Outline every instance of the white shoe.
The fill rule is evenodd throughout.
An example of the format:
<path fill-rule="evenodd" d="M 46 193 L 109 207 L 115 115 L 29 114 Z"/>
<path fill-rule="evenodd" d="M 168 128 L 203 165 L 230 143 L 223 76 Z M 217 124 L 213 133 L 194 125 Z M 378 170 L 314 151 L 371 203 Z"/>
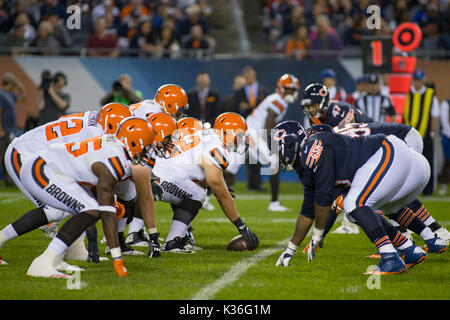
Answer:
<path fill-rule="evenodd" d="M 100 243 L 102 244 L 107 243 L 106 237 L 105 236 L 101 239 Z"/>
<path fill-rule="evenodd" d="M 205 199 L 204 203 L 203 201 L 202 209 L 204 209 L 208 211 L 211 211 L 215 209 L 214 205 L 210 202 L 210 198 L 208 195 Z"/>
<path fill-rule="evenodd" d="M 3 260 L 1 256 L 0 257 L 0 265 L 7 265 L 8 263 L 4 260 Z"/>
<path fill-rule="evenodd" d="M 64 260 L 70 260 L 87 261 L 88 255 L 89 255 L 87 249 L 86 251 L 84 240 L 85 236 L 83 235 L 76 239 L 72 244 L 66 251 L 64 256 Z"/>
<path fill-rule="evenodd" d="M 27 276 L 38 277 L 50 278 L 63 279 L 68 279 L 72 276 L 57 271 L 55 267 L 53 267 L 52 263 L 49 259 L 44 257 L 41 255 L 33 260 L 32 264 L 30 266 L 27 271 Z"/>
<path fill-rule="evenodd" d="M 357 225 L 353 223 L 350 222 L 346 216 L 347 215 L 344 215 L 341 226 L 332 232 L 330 233 L 339 234 L 359 234 L 359 229 Z"/>
<path fill-rule="evenodd" d="M 450 233 L 446 228 L 442 227 L 435 231 L 435 234 L 441 239 L 448 241 L 450 241 Z"/>
<path fill-rule="evenodd" d="M 290 210 L 288 208 L 281 205 L 279 201 L 273 201 L 272 203 L 271 201 L 268 207 L 268 211 L 275 212 L 285 212 Z"/>

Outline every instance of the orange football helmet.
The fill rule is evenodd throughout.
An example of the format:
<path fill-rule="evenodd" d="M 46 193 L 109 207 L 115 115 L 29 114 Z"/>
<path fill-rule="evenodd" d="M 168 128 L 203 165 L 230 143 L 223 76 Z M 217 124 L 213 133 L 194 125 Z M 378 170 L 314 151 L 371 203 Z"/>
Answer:
<path fill-rule="evenodd" d="M 278 79 L 276 87 L 276 92 L 282 96 L 284 100 L 288 103 L 293 103 L 297 99 L 300 88 L 300 83 L 299 81 L 294 75 L 290 74 L 284 74 Z M 291 89 L 292 93 L 288 92 L 285 91 L 288 90 Z"/>
<path fill-rule="evenodd" d="M 154 145 L 158 156 L 167 158 L 170 151 L 173 147 L 173 141 L 178 129 L 177 123 L 175 119 L 170 115 L 166 113 L 151 113 L 147 119 L 147 120 L 151 125 L 153 129 L 155 134 Z"/>
<path fill-rule="evenodd" d="M 178 122 L 178 134 L 179 138 L 182 138 L 189 135 L 193 134 L 198 131 L 204 129 L 203 125 L 201 121 L 193 117 L 187 117 L 180 119 Z"/>
<path fill-rule="evenodd" d="M 237 113 L 231 112 L 225 112 L 218 116 L 215 121 L 214 125 L 214 129 L 219 135 L 226 147 L 236 152 L 241 153 L 240 146 L 244 145 L 245 149 L 243 152 L 247 151 L 248 145 L 248 138 L 246 133 L 247 129 L 247 125 L 243 117 Z"/>
<path fill-rule="evenodd" d="M 128 107 L 122 104 L 118 103 L 110 103 L 103 106 L 98 114 L 97 118 L 97 122 L 101 125 L 103 129 L 106 134 L 115 134 L 117 130 L 118 124 L 124 119 L 133 116 L 133 114 Z"/>
<path fill-rule="evenodd" d="M 151 125 L 145 120 L 140 118 L 135 117 L 131 117 L 123 120 L 118 126 L 117 131 L 115 135 L 124 145 L 129 155 L 132 160 L 133 164 L 138 164 L 145 155 L 147 148 L 153 144 L 155 139 L 155 134 L 153 129 Z"/>
<path fill-rule="evenodd" d="M 184 114 L 184 110 L 189 108 L 188 102 L 188 98 L 186 92 L 180 86 L 173 84 L 167 84 L 162 86 L 158 89 L 154 99 L 164 109 L 162 110 L 177 119 L 180 119 Z"/>

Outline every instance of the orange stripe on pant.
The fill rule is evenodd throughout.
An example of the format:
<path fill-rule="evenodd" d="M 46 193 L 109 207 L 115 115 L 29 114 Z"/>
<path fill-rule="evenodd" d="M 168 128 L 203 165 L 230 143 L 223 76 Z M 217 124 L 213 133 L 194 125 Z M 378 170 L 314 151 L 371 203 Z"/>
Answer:
<path fill-rule="evenodd" d="M 381 176 L 384 172 L 385 171 L 387 166 L 390 161 L 392 151 L 391 150 L 391 146 L 385 141 L 383 141 L 383 145 L 384 145 L 386 149 L 386 153 L 381 167 L 376 174 L 374 178 L 361 197 L 358 204 L 360 206 L 364 206 L 365 201 L 369 194 L 377 183 Z"/>
<path fill-rule="evenodd" d="M 48 186 L 49 182 L 48 178 L 45 175 L 43 169 L 46 163 L 41 157 L 37 158 L 33 165 L 32 169 L 33 177 L 36 183 L 42 188 L 44 188 Z"/>

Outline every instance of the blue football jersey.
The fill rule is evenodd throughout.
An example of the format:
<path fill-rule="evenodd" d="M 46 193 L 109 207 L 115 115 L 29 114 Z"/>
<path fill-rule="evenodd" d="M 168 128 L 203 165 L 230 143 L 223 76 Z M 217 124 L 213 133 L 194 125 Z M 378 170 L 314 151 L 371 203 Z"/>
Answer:
<path fill-rule="evenodd" d="M 329 106 L 325 122 L 323 123 L 333 127 L 346 124 L 347 123 L 369 123 L 374 121 L 359 109 L 345 102 L 332 102 Z M 315 117 L 314 120 L 310 121 L 312 126 L 321 122 L 321 121 Z"/>
<path fill-rule="evenodd" d="M 301 214 L 307 216 L 311 216 L 311 209 L 314 213 L 314 202 L 321 206 L 330 206 L 334 200 L 334 195 L 338 194 L 336 188 L 346 187 L 350 186 L 356 172 L 382 145 L 385 135 L 380 134 L 355 138 L 328 132 L 321 132 L 308 137 L 301 149 L 299 157 L 299 167 L 297 171 L 300 179 L 304 187 L 304 199 Z"/>

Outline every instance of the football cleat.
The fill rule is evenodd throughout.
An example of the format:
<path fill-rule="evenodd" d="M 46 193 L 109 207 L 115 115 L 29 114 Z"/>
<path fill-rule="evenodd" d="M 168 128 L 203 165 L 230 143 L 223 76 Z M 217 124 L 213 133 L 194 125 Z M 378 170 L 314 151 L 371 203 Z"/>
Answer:
<path fill-rule="evenodd" d="M 0 265 L 7 265 L 8 263 L 2 259 L 1 255 L 0 257 Z"/>
<path fill-rule="evenodd" d="M 44 234 L 47 238 L 54 238 L 56 235 L 58 231 L 58 222 L 52 222 L 50 223 L 40 227 L 39 228 Z"/>
<path fill-rule="evenodd" d="M 408 268 L 411 268 L 416 265 L 425 262 L 427 258 L 427 254 L 424 250 L 417 246 L 413 245 L 403 250 L 398 250 L 402 259 Z"/>
<path fill-rule="evenodd" d="M 377 259 L 381 259 L 381 255 L 378 253 L 374 254 L 373 254 L 366 256 L 366 258 Z"/>
<path fill-rule="evenodd" d="M 376 269 L 369 271 L 364 274 L 376 274 L 385 275 L 398 274 L 404 272 L 407 268 L 403 261 L 395 251 L 391 253 L 381 253 L 381 260 Z"/>
<path fill-rule="evenodd" d="M 290 210 L 288 208 L 281 205 L 279 201 L 271 201 L 268 207 L 268 211 L 275 212 L 285 212 Z"/>
<path fill-rule="evenodd" d="M 194 235 L 193 233 L 194 229 L 190 224 L 186 232 L 186 236 L 185 236 L 187 243 L 193 246 L 195 246 L 195 240 Z"/>
<path fill-rule="evenodd" d="M 38 256 L 40 257 L 35 258 L 32 263 L 28 269 L 26 275 L 34 277 L 52 278 L 59 279 L 69 279 L 71 276 L 58 271 L 52 264 L 50 261 L 42 256 Z"/>
<path fill-rule="evenodd" d="M 147 235 L 145 234 L 143 229 L 142 229 L 137 232 L 133 232 L 129 234 L 128 235 L 125 241 L 126 245 L 130 246 L 143 247 L 148 247 L 149 243 L 149 240 Z"/>
<path fill-rule="evenodd" d="M 330 233 L 337 234 L 359 234 L 359 229 L 357 225 L 348 221 L 347 217 L 344 215 L 341 226 L 332 232 Z"/>
<path fill-rule="evenodd" d="M 209 195 L 208 197 L 207 195 L 203 203 L 202 208 L 203 209 L 209 211 L 211 211 L 215 209 L 214 205 L 211 203 Z"/>
<path fill-rule="evenodd" d="M 424 249 L 426 253 L 442 253 L 447 251 L 448 249 L 448 242 L 439 238 L 440 237 L 435 236 L 433 239 L 425 240 L 426 245 Z"/>
<path fill-rule="evenodd" d="M 442 227 L 435 231 L 435 233 L 439 238 L 443 240 L 450 241 L 450 233 L 446 228 Z"/>
<path fill-rule="evenodd" d="M 184 253 L 194 253 L 194 251 L 193 251 L 187 247 L 186 237 L 180 238 L 182 237 L 176 237 L 173 239 L 165 242 L 161 248 L 161 251 L 165 252 Z"/>

